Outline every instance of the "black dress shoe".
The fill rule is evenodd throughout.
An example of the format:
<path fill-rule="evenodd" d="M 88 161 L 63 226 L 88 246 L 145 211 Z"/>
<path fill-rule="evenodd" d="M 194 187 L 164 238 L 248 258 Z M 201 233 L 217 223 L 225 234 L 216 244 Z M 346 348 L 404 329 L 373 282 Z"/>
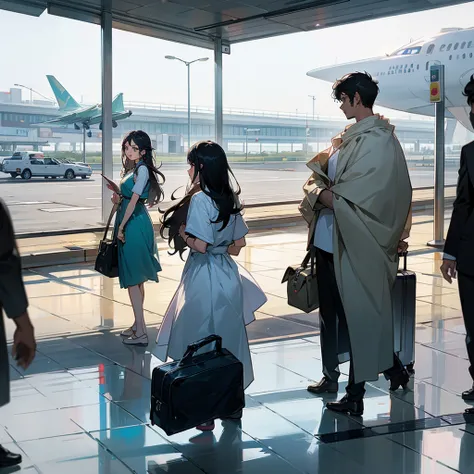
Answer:
<path fill-rule="evenodd" d="M 22 462 L 22 457 L 20 454 L 16 454 L 12 453 L 0 445 L 0 468 L 16 466 Z"/>
<path fill-rule="evenodd" d="M 474 385 L 472 388 L 462 393 L 462 398 L 463 400 L 474 401 Z"/>
<path fill-rule="evenodd" d="M 405 370 L 399 372 L 394 376 L 390 378 L 390 391 L 395 391 L 401 386 L 405 390 L 410 379 L 410 376 L 407 370 L 403 369 Z"/>
<path fill-rule="evenodd" d="M 329 380 L 325 376 L 320 381 L 312 385 L 309 385 L 307 388 L 308 391 L 314 394 L 337 393 L 338 391 L 338 382 Z"/>
<path fill-rule="evenodd" d="M 327 408 L 333 411 L 344 413 L 347 413 L 353 416 L 362 416 L 364 409 L 364 405 L 363 400 L 357 401 L 353 401 L 349 399 L 348 395 L 345 395 L 341 400 L 334 402 L 328 402 L 326 405 Z"/>

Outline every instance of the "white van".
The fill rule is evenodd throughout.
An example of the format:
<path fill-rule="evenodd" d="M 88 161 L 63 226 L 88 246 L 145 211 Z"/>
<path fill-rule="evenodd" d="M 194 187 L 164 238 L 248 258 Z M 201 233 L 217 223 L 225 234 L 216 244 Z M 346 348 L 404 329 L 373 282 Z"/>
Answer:
<path fill-rule="evenodd" d="M 13 179 L 19 176 L 26 180 L 35 177 L 53 178 L 62 177 L 69 180 L 74 179 L 79 176 L 83 179 L 90 177 L 92 173 L 91 166 L 84 164 L 84 165 L 59 161 L 53 158 L 45 157 L 43 152 L 35 151 L 15 152 L 12 157 L 4 160 L 3 165 L 3 172 L 10 174 Z"/>

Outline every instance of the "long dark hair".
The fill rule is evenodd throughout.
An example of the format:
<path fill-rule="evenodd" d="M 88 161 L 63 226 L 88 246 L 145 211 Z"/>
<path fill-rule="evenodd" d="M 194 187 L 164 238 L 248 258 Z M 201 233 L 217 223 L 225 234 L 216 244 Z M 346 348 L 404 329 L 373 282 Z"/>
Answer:
<path fill-rule="evenodd" d="M 132 140 L 139 149 L 139 152 L 145 151 L 146 152 L 140 157 L 148 169 L 149 173 L 150 188 L 147 201 L 147 204 L 151 207 L 159 203 L 164 198 L 163 185 L 165 181 L 165 176 L 159 170 L 155 163 L 154 153 L 150 138 L 148 134 L 141 130 L 129 132 L 122 141 L 122 177 L 134 169 L 134 173 L 138 172 L 135 162 L 130 160 L 126 157 L 125 150 L 126 144 L 131 145 Z"/>
<path fill-rule="evenodd" d="M 178 201 L 165 211 L 164 211 L 161 219 L 160 234 L 163 239 L 168 241 L 168 245 L 173 251 L 168 253 L 171 255 L 175 255 L 178 251 L 181 258 L 187 247 L 186 243 L 181 237 L 179 233 L 180 226 L 186 223 L 187 216 L 191 199 L 193 195 L 201 190 L 199 184 L 194 184 L 186 190 L 185 195 L 181 198 L 177 198 L 175 194 L 178 190 L 172 193 L 171 197 L 171 201 Z"/>
<path fill-rule="evenodd" d="M 219 212 L 217 219 L 214 223 L 222 222 L 221 230 L 226 227 L 230 219 L 231 215 L 240 213 L 243 209 L 238 199 L 241 189 L 229 166 L 225 152 L 217 143 L 210 141 L 203 141 L 197 143 L 190 148 L 187 158 L 188 163 L 194 165 L 194 175 L 192 179 L 192 184 L 199 175 L 199 182 L 191 185 L 188 189 L 184 197 L 165 211 L 161 220 L 160 234 L 162 238 L 167 239 L 170 246 L 174 251 L 172 255 L 179 252 L 181 258 L 187 246 L 185 242 L 179 235 L 179 227 L 186 222 L 187 215 L 192 196 L 196 192 L 201 191 L 210 196 Z M 236 188 L 231 184 L 230 175 L 235 179 Z M 173 192 L 172 201 L 176 199 Z"/>
<path fill-rule="evenodd" d="M 194 175 L 191 182 L 194 182 L 199 175 L 199 181 L 201 185 L 201 190 L 212 199 L 219 212 L 217 219 L 213 223 L 223 223 L 219 230 L 223 230 L 227 225 L 231 216 L 239 213 L 243 210 L 237 198 L 241 191 L 240 187 L 231 169 L 230 169 L 226 155 L 222 147 L 216 143 L 211 141 L 201 141 L 192 146 L 188 153 L 187 160 L 189 164 L 194 165 Z M 230 179 L 230 175 L 234 178 L 237 188 L 234 190 Z"/>

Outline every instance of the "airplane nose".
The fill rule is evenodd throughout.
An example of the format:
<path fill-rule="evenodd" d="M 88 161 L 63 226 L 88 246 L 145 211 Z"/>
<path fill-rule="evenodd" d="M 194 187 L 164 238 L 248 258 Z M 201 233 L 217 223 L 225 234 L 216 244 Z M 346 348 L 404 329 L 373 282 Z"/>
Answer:
<path fill-rule="evenodd" d="M 308 76 L 325 81 L 332 82 L 336 81 L 339 77 L 339 68 L 336 66 L 325 67 L 317 68 L 307 72 L 307 76 Z"/>
<path fill-rule="evenodd" d="M 370 73 L 370 70 L 373 69 L 373 62 L 365 60 L 363 61 L 357 61 L 349 63 L 342 64 L 322 67 L 311 70 L 307 73 L 308 76 L 325 81 L 334 82 L 342 77 L 347 74 L 358 71 L 362 72 L 366 71 Z"/>

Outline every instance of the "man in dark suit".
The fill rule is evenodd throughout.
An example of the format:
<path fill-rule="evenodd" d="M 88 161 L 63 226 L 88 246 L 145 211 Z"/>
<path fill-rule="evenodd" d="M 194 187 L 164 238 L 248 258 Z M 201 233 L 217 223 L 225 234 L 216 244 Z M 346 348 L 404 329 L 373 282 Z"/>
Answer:
<path fill-rule="evenodd" d="M 25 369 L 29 366 L 35 357 L 36 345 L 33 328 L 27 311 L 28 303 L 22 278 L 20 257 L 17 250 L 12 223 L 8 210 L 4 202 L 0 198 L 0 407 L 9 402 L 9 364 L 2 310 L 6 313 L 7 317 L 12 318 L 16 326 L 13 344 L 12 355 L 17 361 L 18 365 Z M 0 468 L 14 466 L 22 462 L 21 455 L 12 453 L 0 445 Z"/>
<path fill-rule="evenodd" d="M 474 211 L 474 141 L 462 147 L 456 199 L 454 203 L 452 216 L 444 248 L 443 263 L 441 267 L 441 271 L 445 280 L 451 283 L 453 278 L 458 277 L 458 284 L 463 316 L 466 330 L 466 344 L 470 365 L 469 372 L 474 381 Z M 467 102 L 470 107 L 470 121 L 474 128 L 474 74 L 464 89 L 464 94 L 467 98 Z M 474 402 L 474 384 L 472 388 L 462 393 L 462 398 Z"/>

